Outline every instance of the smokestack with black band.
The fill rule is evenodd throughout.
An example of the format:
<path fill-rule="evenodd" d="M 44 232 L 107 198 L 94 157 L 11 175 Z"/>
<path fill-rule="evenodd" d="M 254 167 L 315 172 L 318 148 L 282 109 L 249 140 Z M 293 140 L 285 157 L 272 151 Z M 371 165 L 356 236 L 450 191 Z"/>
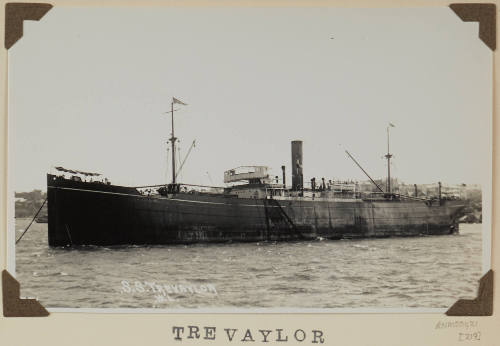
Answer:
<path fill-rule="evenodd" d="M 292 190 L 297 191 L 303 189 L 303 171 L 302 166 L 303 162 L 302 141 L 295 140 L 291 142 L 292 150 Z"/>
<path fill-rule="evenodd" d="M 282 172 L 282 178 L 283 188 L 286 188 L 286 173 L 285 169 L 286 169 L 284 165 L 281 166 Z"/>

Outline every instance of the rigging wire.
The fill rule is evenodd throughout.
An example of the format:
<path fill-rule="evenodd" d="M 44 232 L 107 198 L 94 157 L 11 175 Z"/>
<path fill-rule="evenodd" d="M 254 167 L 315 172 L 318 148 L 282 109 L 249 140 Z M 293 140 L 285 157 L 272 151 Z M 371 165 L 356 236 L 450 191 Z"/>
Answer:
<path fill-rule="evenodd" d="M 21 240 L 32 224 L 33 222 L 36 218 L 42 209 L 46 202 L 48 197 L 46 197 L 43 202 L 42 204 L 31 221 L 28 226 L 21 235 L 16 241 L 15 244 L 16 244 Z"/>

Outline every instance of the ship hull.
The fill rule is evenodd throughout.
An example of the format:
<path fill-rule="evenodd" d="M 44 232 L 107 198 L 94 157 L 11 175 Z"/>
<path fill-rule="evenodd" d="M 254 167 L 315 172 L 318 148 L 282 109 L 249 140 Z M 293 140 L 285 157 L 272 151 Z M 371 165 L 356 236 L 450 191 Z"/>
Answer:
<path fill-rule="evenodd" d="M 185 244 L 207 242 L 222 242 L 279 241 L 322 238 L 332 239 L 432 235 L 449 234 L 457 230 L 456 221 L 463 206 L 463 201 L 444 201 L 439 205 L 428 205 L 419 201 L 382 201 L 303 199 L 257 199 L 220 195 L 180 193 L 167 196 L 152 196 L 142 195 L 132 188 L 100 184 L 92 184 L 59 179 L 49 174 L 48 179 L 48 237 L 50 246 L 150 244 Z"/>

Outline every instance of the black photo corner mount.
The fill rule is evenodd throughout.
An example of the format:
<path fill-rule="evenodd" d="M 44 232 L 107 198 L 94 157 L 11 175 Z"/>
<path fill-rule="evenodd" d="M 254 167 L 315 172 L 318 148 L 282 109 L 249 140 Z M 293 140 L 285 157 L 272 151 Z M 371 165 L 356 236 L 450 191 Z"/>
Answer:
<path fill-rule="evenodd" d="M 493 270 L 490 269 L 479 281 L 479 285 L 477 297 L 474 299 L 460 299 L 456 302 L 447 310 L 446 315 L 451 316 L 492 316 L 493 312 L 493 301 L 494 277 Z"/>
<path fill-rule="evenodd" d="M 12 3 L 5 3 L 5 25 L 4 30 L 5 34 L 4 41 L 4 46 L 7 50 L 13 46 L 23 35 L 23 20 L 32 20 L 39 21 L 53 6 L 47 3 Z"/>
<path fill-rule="evenodd" d="M 35 299 L 20 299 L 20 283 L 6 270 L 2 270 L 2 281 L 3 315 L 6 317 L 44 317 L 49 315 L 49 312 Z"/>
<path fill-rule="evenodd" d="M 496 5 L 491 3 L 454 3 L 449 5 L 452 11 L 463 21 L 469 22 L 474 21 L 479 22 L 479 37 L 492 51 L 496 51 Z"/>

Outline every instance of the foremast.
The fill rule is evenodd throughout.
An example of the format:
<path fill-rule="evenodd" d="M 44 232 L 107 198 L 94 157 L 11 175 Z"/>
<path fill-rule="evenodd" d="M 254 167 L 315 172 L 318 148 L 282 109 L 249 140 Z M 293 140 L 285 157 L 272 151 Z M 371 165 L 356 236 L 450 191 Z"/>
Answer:
<path fill-rule="evenodd" d="M 175 149 L 177 138 L 175 137 L 174 124 L 174 104 L 178 104 L 187 106 L 187 104 L 174 97 L 172 98 L 171 107 L 171 111 L 165 113 L 171 113 L 171 135 L 170 140 L 169 138 L 172 148 L 172 185 L 176 184 L 176 163 L 175 153 L 176 153 Z"/>

